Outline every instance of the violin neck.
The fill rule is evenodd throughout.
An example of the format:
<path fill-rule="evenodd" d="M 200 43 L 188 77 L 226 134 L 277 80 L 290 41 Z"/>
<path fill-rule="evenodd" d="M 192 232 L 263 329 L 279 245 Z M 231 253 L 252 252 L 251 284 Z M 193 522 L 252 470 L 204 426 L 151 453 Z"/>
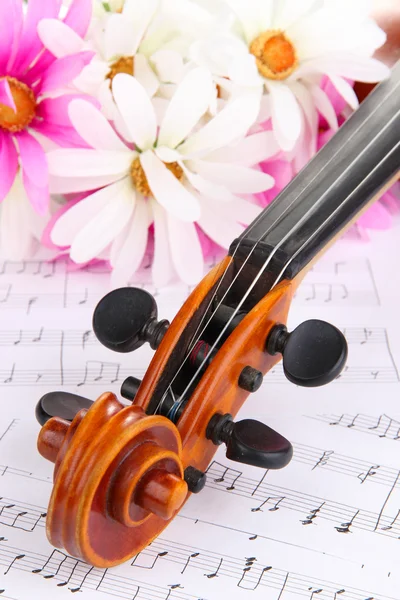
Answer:
<path fill-rule="evenodd" d="M 255 269 L 264 268 L 263 278 L 273 286 L 279 280 L 292 280 L 337 236 L 345 230 L 354 220 L 395 178 L 400 169 L 400 61 L 395 67 L 390 78 L 376 87 L 359 108 L 334 136 L 283 191 L 260 215 L 231 246 L 230 253 L 239 266 L 246 262 Z"/>

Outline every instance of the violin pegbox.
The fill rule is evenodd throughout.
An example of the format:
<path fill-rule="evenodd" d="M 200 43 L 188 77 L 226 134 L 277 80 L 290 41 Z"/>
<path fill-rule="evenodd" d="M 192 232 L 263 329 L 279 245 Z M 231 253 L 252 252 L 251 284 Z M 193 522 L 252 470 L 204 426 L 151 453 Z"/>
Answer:
<path fill-rule="evenodd" d="M 231 305 L 213 304 L 219 284 L 232 263 L 229 256 L 208 274 L 187 300 L 170 325 L 166 320 L 158 321 L 156 304 L 151 295 L 141 289 L 125 288 L 111 292 L 98 305 L 93 316 L 93 326 L 100 343 L 115 352 L 131 352 L 148 342 L 156 351 L 142 381 L 130 376 L 122 385 L 121 395 L 133 403 L 125 406 L 111 393 L 103 394 L 95 403 L 64 391 L 47 394 L 38 403 L 36 415 L 42 426 L 38 442 L 39 453 L 55 464 L 53 489 L 47 517 L 47 537 L 52 544 L 97 567 L 108 567 L 120 564 L 139 552 L 157 536 L 180 509 L 190 494 L 199 492 L 204 488 L 208 468 L 219 445 L 225 444 L 227 459 L 267 469 L 280 469 L 291 461 L 293 450 L 289 441 L 263 423 L 250 419 L 235 421 L 236 416 L 249 394 L 259 390 L 265 376 L 283 357 L 285 375 L 296 384 L 319 385 L 338 375 L 348 353 L 343 335 L 330 325 L 319 322 L 307 322 L 289 335 L 285 325 L 297 282 L 283 281 L 266 294 L 255 306 L 244 312 L 237 312 Z M 212 311 L 216 316 L 209 327 L 201 327 Z M 176 384 L 176 373 L 182 377 Z"/>

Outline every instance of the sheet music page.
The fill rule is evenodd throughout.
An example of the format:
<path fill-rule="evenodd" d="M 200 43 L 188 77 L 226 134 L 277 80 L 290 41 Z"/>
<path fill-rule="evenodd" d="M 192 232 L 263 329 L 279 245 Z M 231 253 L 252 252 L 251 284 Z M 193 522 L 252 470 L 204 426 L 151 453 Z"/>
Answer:
<path fill-rule="evenodd" d="M 297 293 L 290 316 L 289 329 L 310 318 L 326 319 L 345 331 L 349 346 L 349 361 L 341 377 L 328 387 L 310 390 L 294 386 L 284 378 L 281 363 L 265 379 L 261 390 L 247 401 L 239 417 L 260 419 L 293 442 L 294 459 L 284 471 L 269 472 L 228 461 L 221 446 L 208 470 L 207 486 L 200 495 L 192 496 L 171 525 L 150 546 L 127 563 L 111 570 L 93 568 L 50 546 L 45 536 L 45 517 L 52 486 L 52 466 L 35 451 L 39 427 L 33 413 L 41 395 L 58 389 L 80 394 L 94 400 L 106 390 L 118 393 L 121 383 L 129 375 L 141 377 L 153 353 L 148 346 L 131 355 L 117 355 L 100 346 L 91 330 L 92 310 L 109 288 L 108 274 L 93 270 L 70 272 L 64 262 L 0 262 L 0 379 L 1 395 L 0 432 L 0 598 L 11 600 L 59 600 L 76 593 L 88 599 L 122 598 L 128 600 L 294 600 L 400 600 L 400 389 L 399 380 L 400 354 L 399 288 L 400 221 L 392 231 L 371 233 L 371 243 L 347 239 L 339 241 L 312 270 Z M 147 289 L 156 294 L 160 317 L 171 319 L 191 290 L 179 283 L 162 290 Z"/>

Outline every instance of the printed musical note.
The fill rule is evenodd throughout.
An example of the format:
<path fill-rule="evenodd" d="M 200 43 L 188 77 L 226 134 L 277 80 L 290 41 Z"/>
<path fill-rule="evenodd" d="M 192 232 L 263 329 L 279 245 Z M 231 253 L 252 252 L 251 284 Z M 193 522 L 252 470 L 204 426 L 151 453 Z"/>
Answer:
<path fill-rule="evenodd" d="M 374 465 L 370 467 L 366 473 L 364 472 L 359 474 L 357 477 L 360 479 L 361 483 L 364 483 L 368 478 L 373 476 L 376 475 L 377 471 L 380 467 L 380 465 Z"/>
<path fill-rule="evenodd" d="M 131 563 L 131 566 L 151 570 L 156 566 L 158 560 L 167 556 L 169 551 L 158 552 L 154 558 L 150 553 L 152 547 L 150 547 L 136 555 Z M 150 561 L 145 560 L 146 558 L 150 558 Z"/>
<path fill-rule="evenodd" d="M 360 512 L 360 510 L 357 510 L 351 519 L 347 522 L 341 523 L 341 525 L 334 528 L 340 533 L 349 533 L 351 532 L 350 528 L 353 524 Z"/>
<path fill-rule="evenodd" d="M 332 450 L 328 450 L 330 451 L 324 451 L 322 455 L 312 468 L 313 470 L 318 467 L 322 467 L 326 466 L 330 458 L 330 457 L 334 455 L 334 451 Z"/>
<path fill-rule="evenodd" d="M 18 561 L 24 558 L 25 556 L 25 554 L 18 554 L 20 555 L 15 556 L 9 565 L 4 573 L 4 575 L 7 575 L 9 573 L 16 563 L 16 561 Z"/>
<path fill-rule="evenodd" d="M 221 558 L 218 565 L 217 569 L 213 572 L 208 574 L 204 574 L 208 579 L 212 579 L 216 577 L 217 577 L 223 562 L 223 558 Z"/>
<path fill-rule="evenodd" d="M 185 564 L 181 572 L 182 575 L 185 572 L 189 565 L 191 560 L 196 558 L 201 554 L 198 552 L 196 552 L 189 555 Z"/>
<path fill-rule="evenodd" d="M 251 508 L 251 512 L 262 512 L 264 506 L 271 502 L 273 505 L 273 507 L 268 509 L 271 513 L 272 512 L 279 510 L 279 504 L 286 499 L 285 498 L 284 496 L 280 497 L 274 497 L 268 496 L 268 498 L 263 501 L 259 506 L 255 508 Z"/>
<path fill-rule="evenodd" d="M 300 522 L 304 525 L 308 525 L 312 524 L 319 514 L 325 503 L 326 502 L 322 502 L 320 506 L 316 509 L 312 509 L 306 519 Z"/>

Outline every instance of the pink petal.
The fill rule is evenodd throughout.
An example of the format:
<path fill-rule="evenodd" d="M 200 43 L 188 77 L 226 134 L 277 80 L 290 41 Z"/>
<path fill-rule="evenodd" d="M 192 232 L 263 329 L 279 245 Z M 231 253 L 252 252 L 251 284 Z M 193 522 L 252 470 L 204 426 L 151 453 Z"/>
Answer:
<path fill-rule="evenodd" d="M 376 202 L 358 219 L 357 224 L 359 227 L 368 229 L 383 230 L 389 229 L 392 225 L 392 217 L 388 210 L 379 202 Z"/>
<path fill-rule="evenodd" d="M 396 186 L 400 188 L 400 184 L 398 182 L 391 188 L 382 196 L 380 200 L 389 211 L 393 214 L 398 213 L 400 209 L 400 197 L 396 193 Z"/>
<path fill-rule="evenodd" d="M 43 149 L 39 142 L 27 132 L 25 131 L 15 134 L 19 147 L 21 167 L 22 167 L 22 179 L 27 195 L 32 206 L 39 214 L 44 215 L 48 209 L 49 201 L 48 176 L 48 171 L 47 160 Z"/>
<path fill-rule="evenodd" d="M 68 111 L 71 100 L 81 99 L 92 103 L 96 108 L 100 109 L 100 103 L 95 99 L 89 96 L 82 94 L 68 94 L 54 98 L 48 98 L 41 101 L 37 108 L 36 115 L 45 121 L 45 122 L 64 127 L 72 127 L 72 123 L 69 116 Z"/>
<path fill-rule="evenodd" d="M 36 119 L 36 120 L 31 123 L 31 128 L 54 142 L 61 147 L 66 148 L 90 148 L 87 144 L 79 135 L 73 127 L 65 127 L 52 123 L 47 123 Z"/>
<path fill-rule="evenodd" d="M 38 85 L 38 89 L 36 90 L 43 94 L 53 91 L 68 84 L 75 79 L 86 65 L 90 63 L 95 53 L 89 51 L 85 51 L 74 55 L 70 55 L 57 60 L 53 63 L 50 66 L 44 74 L 41 81 Z"/>
<path fill-rule="evenodd" d="M 270 160 L 260 164 L 263 171 L 267 173 L 273 177 L 275 181 L 274 187 L 266 191 L 256 195 L 260 202 L 261 206 L 266 206 L 275 199 L 275 198 L 290 181 L 294 176 L 292 164 L 284 160 Z"/>
<path fill-rule="evenodd" d="M 334 108 L 337 115 L 341 114 L 344 109 L 346 108 L 347 104 L 343 98 L 338 92 L 328 77 L 324 75 L 321 82 L 321 87 L 325 92 L 329 98 L 331 103 Z M 350 84 L 354 83 L 349 81 Z"/>
<path fill-rule="evenodd" d="M 13 65 L 18 53 L 23 24 L 23 4 L 21 0 L 1 0 L 0 4 L 1 40 L 0 44 L 7 55 L 8 59 L 5 64 L 7 74 L 11 71 Z M 4 39 L 2 38 L 5 33 Z"/>
<path fill-rule="evenodd" d="M 25 71 L 43 49 L 43 45 L 37 33 L 37 26 L 41 19 L 46 18 L 54 18 L 58 16 L 61 4 L 61 0 L 29 0 L 20 44 L 21 51 L 17 59 L 14 64 L 13 73 L 16 76 Z"/>
<path fill-rule="evenodd" d="M 64 21 L 64 23 L 70 27 L 79 35 L 84 38 L 88 30 L 91 21 L 92 11 L 92 0 L 73 0 Z"/>
<path fill-rule="evenodd" d="M 34 185 L 40 188 L 46 187 L 48 183 L 48 169 L 47 160 L 43 149 L 40 143 L 30 134 L 26 131 L 22 131 L 22 132 L 15 134 L 19 148 L 20 160 L 23 172 L 30 180 Z"/>
<path fill-rule="evenodd" d="M 48 185 L 45 187 L 39 187 L 32 182 L 25 172 L 23 172 L 22 179 L 27 195 L 32 206 L 40 215 L 45 215 L 48 209 L 49 203 L 50 198 Z"/>
<path fill-rule="evenodd" d="M 11 135 L 7 134 L 0 130 L 0 163 L 1 167 L 0 188 L 0 202 L 4 199 L 10 190 L 18 171 L 18 154 Z"/>
<path fill-rule="evenodd" d="M 1 80 L 0 81 L 0 103 L 13 109 L 14 112 L 16 112 L 16 107 L 11 91 L 9 84 L 7 80 L 8 79 L 3 79 Z"/>
<path fill-rule="evenodd" d="M 13 30 L 13 15 L 10 9 L 11 1 L 9 0 L 4 0 L 0 2 L 0 72 L 4 73 L 10 56 L 14 33 Z"/>
<path fill-rule="evenodd" d="M 46 50 L 29 70 L 25 73 L 20 75 L 20 80 L 27 84 L 28 86 L 32 87 L 39 82 L 42 76 L 53 63 L 57 60 L 56 57 Z"/>

